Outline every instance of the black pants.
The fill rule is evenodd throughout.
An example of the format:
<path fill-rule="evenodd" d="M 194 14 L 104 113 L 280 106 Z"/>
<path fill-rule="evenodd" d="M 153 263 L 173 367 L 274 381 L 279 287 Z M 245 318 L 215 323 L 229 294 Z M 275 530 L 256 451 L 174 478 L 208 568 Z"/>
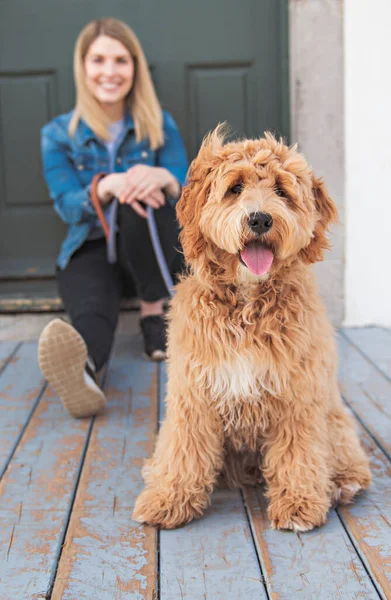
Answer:
<path fill-rule="evenodd" d="M 121 298 L 125 295 L 129 297 L 137 296 L 142 300 L 149 302 L 157 301 L 168 295 L 153 249 L 146 220 L 140 217 L 128 205 L 120 205 L 118 216 L 119 231 L 117 235 L 117 264 L 109 264 L 107 260 L 106 243 L 104 238 L 85 242 L 72 256 L 65 270 L 57 270 L 57 281 L 60 295 L 73 325 L 85 341 L 89 352 L 98 370 L 105 364 L 109 356 L 118 319 Z M 160 240 L 168 266 L 174 275 L 181 270 L 182 264 L 178 238 L 179 231 L 174 209 L 167 205 L 154 212 Z"/>

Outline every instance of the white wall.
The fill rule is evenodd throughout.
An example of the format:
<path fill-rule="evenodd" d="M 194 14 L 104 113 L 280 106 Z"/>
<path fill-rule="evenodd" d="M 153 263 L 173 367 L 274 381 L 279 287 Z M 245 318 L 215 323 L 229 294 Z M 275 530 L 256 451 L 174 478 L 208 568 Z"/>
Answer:
<path fill-rule="evenodd" d="M 345 324 L 360 326 L 372 324 L 391 326 L 391 97 L 391 0 L 345 0 L 344 5 L 345 83 L 345 143 L 346 193 L 345 217 L 346 229 L 345 314 Z"/>
<path fill-rule="evenodd" d="M 343 320 L 344 308 L 344 194 L 343 90 L 344 86 L 343 63 L 343 2 L 339 0 L 289 0 L 290 33 L 290 68 L 291 82 L 290 89 L 291 111 L 291 141 L 299 143 L 299 147 L 313 168 L 317 176 L 322 176 L 337 207 L 342 225 L 334 226 L 331 238 L 332 250 L 326 253 L 325 261 L 315 265 L 320 291 L 328 309 L 328 313 L 335 325 L 339 326 Z"/>

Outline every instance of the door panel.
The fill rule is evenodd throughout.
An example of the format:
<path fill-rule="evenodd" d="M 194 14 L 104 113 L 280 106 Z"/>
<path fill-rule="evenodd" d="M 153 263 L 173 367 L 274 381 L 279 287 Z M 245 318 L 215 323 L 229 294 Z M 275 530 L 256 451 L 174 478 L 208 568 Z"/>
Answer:
<path fill-rule="evenodd" d="M 288 136 L 287 95 L 288 84 L 287 59 L 287 0 L 224 0 L 189 2 L 146 0 L 79 1 L 60 3 L 49 0 L 1 0 L 0 9 L 0 278 L 53 277 L 56 257 L 66 228 L 55 214 L 42 177 L 39 141 L 39 129 L 55 115 L 70 110 L 74 103 L 72 64 L 73 46 L 79 31 L 90 19 L 111 15 L 127 22 L 137 33 L 147 56 L 162 106 L 172 113 L 180 128 L 191 158 L 195 156 L 204 135 L 219 122 L 227 120 L 234 135 L 260 136 L 266 129 Z"/>

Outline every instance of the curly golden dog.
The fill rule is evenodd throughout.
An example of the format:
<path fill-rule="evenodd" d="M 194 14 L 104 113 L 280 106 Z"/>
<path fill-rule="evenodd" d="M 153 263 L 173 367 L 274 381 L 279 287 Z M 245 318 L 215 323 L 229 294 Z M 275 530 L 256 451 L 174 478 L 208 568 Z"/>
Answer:
<path fill-rule="evenodd" d="M 329 507 L 336 502 L 349 503 L 357 492 L 368 487 L 371 477 L 367 458 L 361 446 L 352 421 L 342 403 L 337 383 L 337 362 L 333 331 L 317 291 L 310 265 L 323 258 L 323 251 L 328 248 L 327 227 L 337 216 L 336 208 L 321 180 L 317 179 L 302 155 L 267 133 L 262 139 L 225 143 L 222 128 L 218 128 L 205 139 L 198 156 L 193 162 L 177 211 L 182 228 L 181 241 L 190 272 L 178 285 L 169 318 L 167 415 L 161 428 L 154 454 L 143 469 L 146 487 L 137 500 L 134 511 L 135 520 L 166 528 L 174 528 L 201 516 L 210 501 L 210 495 L 221 473 L 232 487 L 264 481 L 268 500 L 268 513 L 273 527 L 305 531 L 324 524 Z"/>

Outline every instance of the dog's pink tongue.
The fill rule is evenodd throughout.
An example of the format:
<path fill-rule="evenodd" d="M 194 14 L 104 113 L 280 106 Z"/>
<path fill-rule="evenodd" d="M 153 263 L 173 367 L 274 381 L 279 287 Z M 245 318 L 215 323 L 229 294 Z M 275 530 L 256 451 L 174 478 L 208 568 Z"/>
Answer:
<path fill-rule="evenodd" d="M 268 272 L 273 261 L 273 254 L 270 249 L 267 248 L 258 242 L 250 242 L 241 252 L 241 258 L 252 273 L 256 275 L 262 275 Z"/>

